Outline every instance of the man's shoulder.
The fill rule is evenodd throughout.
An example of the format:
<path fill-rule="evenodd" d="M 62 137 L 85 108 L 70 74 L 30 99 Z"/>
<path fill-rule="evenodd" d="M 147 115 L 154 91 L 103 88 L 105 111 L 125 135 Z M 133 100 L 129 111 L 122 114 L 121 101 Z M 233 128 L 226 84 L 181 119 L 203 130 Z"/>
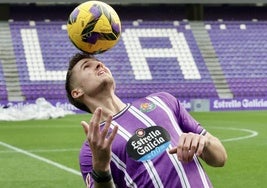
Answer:
<path fill-rule="evenodd" d="M 167 92 L 156 92 L 158 93 L 153 93 L 147 96 L 148 97 L 158 97 L 164 100 L 176 99 L 173 95 Z"/>
<path fill-rule="evenodd" d="M 139 105 L 141 102 L 141 104 L 146 103 L 150 101 L 150 102 L 154 100 L 160 100 L 164 102 L 165 103 L 172 104 L 176 104 L 177 102 L 177 101 L 176 97 L 171 94 L 167 92 L 158 92 L 154 93 L 151 93 L 151 94 L 144 97 L 138 99 L 132 102 L 132 105 Z"/>

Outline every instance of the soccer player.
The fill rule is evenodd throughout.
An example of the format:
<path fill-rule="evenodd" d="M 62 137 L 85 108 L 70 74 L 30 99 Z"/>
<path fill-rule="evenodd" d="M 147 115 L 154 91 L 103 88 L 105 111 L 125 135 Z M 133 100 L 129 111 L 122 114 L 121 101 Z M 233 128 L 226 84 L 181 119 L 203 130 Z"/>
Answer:
<path fill-rule="evenodd" d="M 186 111 L 178 100 L 170 94 L 165 92 L 154 93 L 146 97 L 136 100 L 130 104 L 124 103 L 115 93 L 115 81 L 109 69 L 101 61 L 90 55 L 85 53 L 77 53 L 71 58 L 66 78 L 66 87 L 67 95 L 71 103 L 80 109 L 93 114 L 89 122 L 83 121 L 81 123 L 86 134 L 86 140 L 82 146 L 80 153 L 80 166 L 81 172 L 87 187 L 102 187 L 107 188 L 112 187 L 125 188 L 123 187 L 144 188 L 168 188 L 191 187 L 195 188 L 212 187 L 211 183 L 200 162 L 199 158 L 203 159 L 207 164 L 216 167 L 224 166 L 227 158 L 226 150 L 219 140 L 208 132 Z"/>

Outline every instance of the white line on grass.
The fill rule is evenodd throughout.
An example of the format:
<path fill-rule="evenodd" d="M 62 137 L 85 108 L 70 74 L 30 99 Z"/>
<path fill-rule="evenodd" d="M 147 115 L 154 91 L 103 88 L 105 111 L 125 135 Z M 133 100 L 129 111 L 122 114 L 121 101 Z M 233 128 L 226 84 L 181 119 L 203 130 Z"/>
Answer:
<path fill-rule="evenodd" d="M 245 132 L 249 133 L 248 135 L 244 136 L 236 137 L 227 139 L 223 139 L 220 141 L 224 142 L 227 142 L 241 140 L 248 139 L 254 137 L 258 135 L 258 132 L 254 131 L 255 130 L 245 129 L 236 128 L 228 127 L 230 128 L 226 127 L 211 127 L 217 129 L 221 129 L 225 130 L 225 129 L 229 130 L 233 130 Z"/>
<path fill-rule="evenodd" d="M 73 169 L 60 164 L 45 158 L 31 153 L 26 151 L 13 146 L 6 143 L 0 141 L 0 145 L 4 146 L 5 147 L 13 150 L 19 153 L 21 153 L 28 156 L 38 160 L 46 163 L 56 167 L 63 170 L 71 173 L 77 175 L 81 176 L 81 173 L 78 171 Z"/>
<path fill-rule="evenodd" d="M 49 153 L 54 152 L 52 153 L 57 152 L 73 152 L 71 151 L 76 152 L 80 150 L 80 149 L 69 148 L 67 149 L 41 149 L 25 150 L 26 151 L 32 153 Z M 13 153 L 18 151 L 10 150 L 3 150 L 5 151 L 0 151 L 0 153 Z"/>

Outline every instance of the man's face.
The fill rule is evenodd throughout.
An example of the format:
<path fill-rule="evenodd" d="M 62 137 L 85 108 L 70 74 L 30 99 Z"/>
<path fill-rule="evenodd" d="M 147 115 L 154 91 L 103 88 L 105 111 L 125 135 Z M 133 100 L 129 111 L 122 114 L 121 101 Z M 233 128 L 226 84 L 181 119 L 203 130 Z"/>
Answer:
<path fill-rule="evenodd" d="M 108 88 L 114 89 L 114 80 L 112 75 L 110 71 L 103 63 L 96 59 L 92 58 L 86 58 L 81 60 L 74 66 L 73 71 L 74 88 L 78 89 L 85 94 L 91 97 L 95 96 L 104 90 L 110 89 Z"/>

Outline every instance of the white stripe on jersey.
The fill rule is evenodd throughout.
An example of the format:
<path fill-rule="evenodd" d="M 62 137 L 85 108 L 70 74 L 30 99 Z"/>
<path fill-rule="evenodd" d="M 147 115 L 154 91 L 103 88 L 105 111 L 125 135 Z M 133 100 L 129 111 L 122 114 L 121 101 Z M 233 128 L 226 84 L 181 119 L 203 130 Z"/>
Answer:
<path fill-rule="evenodd" d="M 167 106 L 165 102 L 160 99 L 159 97 L 155 96 L 153 97 L 148 97 L 147 99 L 153 102 L 162 108 L 168 115 L 173 125 L 175 125 L 174 128 L 176 129 L 177 133 L 182 133 L 181 129 L 179 127 L 178 123 L 176 122 L 172 112 L 168 106 Z M 203 169 L 196 156 L 193 157 L 195 158 L 193 158 L 197 166 L 202 182 L 205 188 L 209 188 L 209 184 L 208 183 L 204 172 Z"/>
<path fill-rule="evenodd" d="M 115 155 L 112 151 L 112 160 L 117 167 L 118 169 L 122 170 L 125 175 L 124 180 L 125 180 L 128 187 L 133 187 L 137 188 L 137 186 L 133 181 L 131 177 L 129 175 L 126 170 L 126 164 L 121 161 L 117 155 Z M 131 137 L 131 134 L 126 131 L 122 131 L 122 130 L 121 126 L 118 130 L 118 134 L 122 136 L 125 140 L 128 140 L 129 137 Z M 110 128 L 114 129 L 114 124 L 119 125 L 114 121 L 113 120 L 110 126 Z"/>
<path fill-rule="evenodd" d="M 179 136 L 184 132 L 180 129 L 180 127 L 176 121 L 175 119 L 176 119 L 173 115 L 172 111 L 169 108 L 159 97 L 147 97 L 147 99 L 151 101 L 157 105 L 158 106 L 162 108 L 168 115 L 172 123 L 173 126 L 174 124 L 174 127 Z"/>
<path fill-rule="evenodd" d="M 142 112 L 135 107 L 133 106 L 132 106 L 127 110 L 132 114 L 146 126 L 148 127 L 155 126 L 156 126 L 155 122 L 150 118 L 147 116 Z"/>
<path fill-rule="evenodd" d="M 180 178 L 182 186 L 184 188 L 186 187 L 189 188 L 191 187 L 186 174 L 183 167 L 181 163 L 177 158 L 175 155 L 169 154 L 167 150 L 166 151 L 166 152 L 168 155 Z M 142 122 L 143 122 L 144 125 L 148 127 L 154 126 L 156 125 L 154 121 L 149 117 L 133 106 L 132 105 L 129 109 L 129 113 L 130 112 L 137 118 Z M 173 146 L 169 146 L 168 149 L 171 149 L 172 147 Z"/>
<path fill-rule="evenodd" d="M 127 186 L 133 188 L 137 188 L 137 186 L 135 182 L 134 183 L 132 179 L 129 175 L 126 170 L 126 164 L 121 161 L 118 157 L 119 156 L 116 156 L 113 152 L 112 156 L 112 160 L 119 170 L 120 169 L 125 174 L 124 179 L 126 183 Z"/>
<path fill-rule="evenodd" d="M 198 170 L 200 174 L 202 180 L 202 184 L 203 183 L 205 188 L 209 188 L 210 187 L 207 181 L 207 179 L 202 167 L 202 166 L 199 161 L 197 157 L 194 155 L 194 160 L 197 165 Z"/>
<path fill-rule="evenodd" d="M 152 181 L 155 188 L 162 188 L 163 186 L 163 185 L 159 176 L 159 175 L 156 170 L 152 162 L 150 161 L 146 161 L 142 163 L 144 164 L 144 165 L 147 170 L 150 177 Z M 113 120 L 110 127 L 113 129 L 115 124 L 116 125 L 119 126 L 118 134 L 121 135 L 127 142 L 131 137 L 132 135 L 125 129 L 121 126 L 115 121 Z M 125 174 L 126 175 L 130 177 L 126 171 L 126 164 L 121 161 L 117 161 L 115 162 L 116 166 L 120 165 L 120 166 L 124 167 L 123 171 Z M 133 182 L 133 180 L 131 179 L 128 181 Z M 113 152 L 112 154 L 118 158 Z"/>

